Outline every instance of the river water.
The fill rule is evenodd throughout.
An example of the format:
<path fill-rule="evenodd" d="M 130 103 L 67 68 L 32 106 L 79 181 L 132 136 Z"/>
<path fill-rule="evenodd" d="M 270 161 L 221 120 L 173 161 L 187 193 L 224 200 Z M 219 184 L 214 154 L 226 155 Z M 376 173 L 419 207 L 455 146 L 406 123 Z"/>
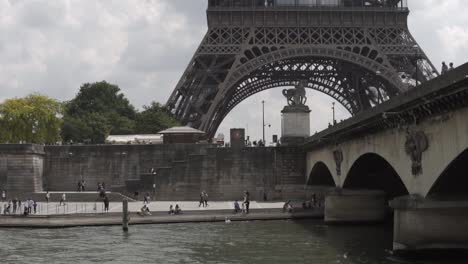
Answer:
<path fill-rule="evenodd" d="M 267 222 L 247 222 L 155 225 L 130 226 L 130 230 L 127 234 L 122 232 L 121 227 L 91 227 L 60 229 L 0 229 L 0 263 L 149 263 L 232 264 L 236 263 L 269 264 L 283 263 L 346 264 L 362 263 L 377 264 L 410 263 L 450 263 L 446 261 L 440 262 L 414 262 L 402 260 L 392 256 L 390 249 L 392 240 L 391 227 L 377 226 L 357 226 L 353 227 L 327 226 L 319 221 L 269 221 Z"/>

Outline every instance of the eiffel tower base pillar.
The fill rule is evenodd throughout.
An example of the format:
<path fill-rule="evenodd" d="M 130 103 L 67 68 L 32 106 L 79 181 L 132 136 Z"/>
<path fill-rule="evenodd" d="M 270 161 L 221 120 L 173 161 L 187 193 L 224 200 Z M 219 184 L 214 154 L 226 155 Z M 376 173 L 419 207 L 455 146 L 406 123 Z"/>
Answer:
<path fill-rule="evenodd" d="M 297 106 L 287 106 L 281 111 L 282 115 L 282 130 L 281 145 L 293 145 L 303 143 L 306 138 L 310 136 L 310 110 L 308 106 L 302 105 Z"/>

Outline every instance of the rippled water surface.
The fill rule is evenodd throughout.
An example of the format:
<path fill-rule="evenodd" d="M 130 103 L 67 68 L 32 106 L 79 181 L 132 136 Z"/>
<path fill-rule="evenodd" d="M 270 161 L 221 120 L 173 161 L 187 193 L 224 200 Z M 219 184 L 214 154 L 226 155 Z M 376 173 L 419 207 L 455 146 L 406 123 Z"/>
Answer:
<path fill-rule="evenodd" d="M 248 222 L 201 224 L 186 224 L 131 226 L 128 234 L 123 233 L 120 227 L 94 227 L 46 230 L 8 229 L 0 230 L 0 263 L 192 263 L 266 263 L 270 264 L 279 263 L 329 263 L 340 264 L 363 263 L 378 264 L 411 263 L 396 259 L 391 254 L 391 229 L 380 226 L 366 226 L 350 227 L 326 226 L 316 221 L 272 221 L 268 222 Z"/>

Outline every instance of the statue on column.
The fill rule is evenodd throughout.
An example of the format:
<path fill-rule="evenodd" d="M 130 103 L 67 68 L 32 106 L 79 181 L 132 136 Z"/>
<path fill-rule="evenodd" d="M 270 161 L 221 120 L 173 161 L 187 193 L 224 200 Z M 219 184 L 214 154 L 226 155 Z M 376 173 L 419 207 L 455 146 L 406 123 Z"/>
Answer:
<path fill-rule="evenodd" d="M 307 101 L 306 92 L 307 80 L 302 80 L 292 89 L 284 89 L 282 93 L 286 98 L 289 106 L 304 106 Z"/>

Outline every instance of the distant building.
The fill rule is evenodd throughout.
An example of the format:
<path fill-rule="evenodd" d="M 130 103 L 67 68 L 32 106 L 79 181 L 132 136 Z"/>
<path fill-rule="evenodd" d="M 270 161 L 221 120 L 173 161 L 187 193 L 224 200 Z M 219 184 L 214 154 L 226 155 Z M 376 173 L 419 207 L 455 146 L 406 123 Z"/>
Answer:
<path fill-rule="evenodd" d="M 174 127 L 160 132 L 158 133 L 163 135 L 163 140 L 164 144 L 187 143 L 197 143 L 201 141 L 206 140 L 206 133 L 200 130 L 195 129 L 190 127 Z"/>
<path fill-rule="evenodd" d="M 224 146 L 225 142 L 225 137 L 223 133 L 219 133 L 215 139 L 214 140 L 215 142 L 214 143 L 220 146 Z"/>
<path fill-rule="evenodd" d="M 230 139 L 231 147 L 236 148 L 241 148 L 245 147 L 246 142 L 245 139 L 245 129 L 234 128 L 230 130 Z"/>
<path fill-rule="evenodd" d="M 163 142 L 163 135 L 159 134 L 148 134 L 146 135 L 111 135 L 106 138 L 106 143 L 109 144 L 162 144 Z"/>

